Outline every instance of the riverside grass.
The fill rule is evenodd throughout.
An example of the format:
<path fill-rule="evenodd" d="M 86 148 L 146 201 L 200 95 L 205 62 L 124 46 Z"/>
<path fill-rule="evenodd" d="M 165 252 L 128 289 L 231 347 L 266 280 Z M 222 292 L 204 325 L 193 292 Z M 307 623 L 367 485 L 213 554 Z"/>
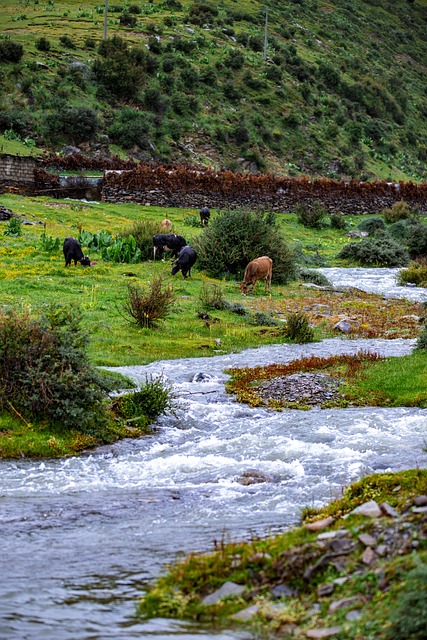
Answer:
<path fill-rule="evenodd" d="M 124 366 L 185 357 L 209 356 L 285 341 L 280 326 L 256 326 L 251 319 L 259 312 L 284 320 L 288 313 L 327 304 L 332 309 L 329 317 L 311 313 L 316 340 L 335 335 L 332 329 L 339 313 L 359 319 L 359 330 L 353 337 L 394 337 L 415 338 L 421 330 L 416 318 L 423 313 L 421 305 L 402 300 L 384 300 L 380 297 L 360 292 L 331 294 L 327 291 L 309 290 L 296 281 L 287 285 L 273 285 L 270 295 L 261 284 L 255 295 L 242 298 L 237 281 L 219 281 L 207 277 L 196 268 L 189 279 L 170 276 L 170 261 L 152 261 L 136 264 L 118 264 L 103 261 L 98 253 L 90 256 L 97 263 L 91 268 L 63 266 L 62 241 L 68 235 L 76 237 L 81 229 L 97 233 L 104 229 L 118 235 L 138 220 L 160 221 L 166 217 L 173 222 L 173 231 L 183 235 L 191 245 L 203 230 L 185 224 L 185 218 L 197 210 L 149 207 L 132 204 L 109 204 L 3 194 L 0 203 L 31 224 L 23 224 L 20 238 L 3 235 L 8 222 L 0 222 L 0 261 L 1 303 L 4 308 L 29 308 L 35 315 L 51 302 L 78 307 L 82 310 L 82 327 L 90 336 L 88 355 L 93 366 Z M 13 414 L 0 417 L 0 455 L 7 457 L 23 455 L 35 457 L 69 455 L 94 444 L 80 439 L 69 439 L 67 447 L 59 437 L 42 425 L 28 425 L 21 417 Z M 124 319 L 122 307 L 128 284 L 145 285 L 160 275 L 173 286 L 177 301 L 169 317 L 156 329 L 139 329 Z M 341 264 L 334 258 L 348 240 L 347 231 L 327 227 L 313 231 L 298 224 L 295 214 L 278 214 L 279 228 L 289 244 L 329 266 Z M 200 295 L 204 285 L 219 286 L 227 303 L 243 305 L 248 313 L 244 316 L 224 310 L 209 312 L 210 319 L 201 319 L 196 312 L 202 307 Z M 59 248 L 51 253 L 44 251 L 43 234 L 50 239 L 60 238 Z M 348 216 L 348 226 L 356 226 L 364 217 Z M 43 444 L 32 432 L 35 428 L 44 434 Z M 4 442 L 14 432 L 15 444 Z M 408 359 L 408 372 L 412 368 Z"/>

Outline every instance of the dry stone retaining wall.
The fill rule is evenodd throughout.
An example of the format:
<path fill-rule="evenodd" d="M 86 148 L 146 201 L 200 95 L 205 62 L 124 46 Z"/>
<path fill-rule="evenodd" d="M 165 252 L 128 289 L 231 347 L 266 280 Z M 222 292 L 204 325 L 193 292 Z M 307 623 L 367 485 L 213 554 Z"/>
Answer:
<path fill-rule="evenodd" d="M 10 184 L 21 184 L 25 185 L 30 184 L 35 184 L 34 171 L 37 165 L 37 160 L 31 157 L 16 156 L 5 154 L 0 155 L 0 182 Z"/>

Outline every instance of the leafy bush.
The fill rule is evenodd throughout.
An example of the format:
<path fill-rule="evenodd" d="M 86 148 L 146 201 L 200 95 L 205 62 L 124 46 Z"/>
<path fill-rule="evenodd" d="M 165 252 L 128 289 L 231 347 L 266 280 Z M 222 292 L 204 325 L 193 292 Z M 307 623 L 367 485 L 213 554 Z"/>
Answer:
<path fill-rule="evenodd" d="M 409 256 L 407 250 L 387 235 L 385 234 L 377 235 L 373 237 L 364 238 L 363 240 L 345 245 L 337 257 L 354 261 L 364 266 L 394 267 L 405 266 L 409 263 Z"/>
<path fill-rule="evenodd" d="M 362 221 L 356 226 L 358 230 L 366 232 L 370 235 L 374 233 L 379 230 L 385 230 L 385 223 L 383 219 L 377 216 L 373 216 Z"/>
<path fill-rule="evenodd" d="M 162 232 L 160 224 L 156 222 L 144 220 L 136 221 L 128 228 L 123 231 L 122 236 L 125 238 L 132 236 L 135 240 L 137 246 L 140 252 L 140 261 L 147 261 L 153 257 L 153 237 L 154 235 Z"/>
<path fill-rule="evenodd" d="M 278 326 L 282 324 L 270 315 L 263 312 L 255 312 L 251 318 L 251 324 L 258 326 Z"/>
<path fill-rule="evenodd" d="M 236 211 L 223 211 L 211 221 L 209 227 L 205 227 L 203 233 L 198 239 L 197 250 L 200 269 L 205 270 L 211 277 L 220 278 L 225 276 L 241 278 L 248 263 L 255 258 L 262 256 L 273 256 L 273 281 L 277 282 L 286 283 L 294 277 L 295 269 L 293 253 L 280 235 L 276 223 L 275 215 L 270 213 Z"/>
<path fill-rule="evenodd" d="M 105 230 L 101 230 L 98 234 L 94 234 L 88 231 L 81 229 L 77 239 L 82 246 L 86 246 L 89 250 L 100 251 L 103 249 L 112 245 L 114 240 L 110 232 Z"/>
<path fill-rule="evenodd" d="M 187 226 L 198 227 L 202 226 L 201 225 L 200 216 L 199 216 L 195 214 L 185 214 L 183 218 L 183 224 Z"/>
<path fill-rule="evenodd" d="M 41 37 L 36 40 L 35 45 L 37 50 L 46 52 L 50 51 L 51 47 L 51 44 L 49 40 L 45 37 Z"/>
<path fill-rule="evenodd" d="M 12 237 L 18 237 L 22 235 L 22 221 L 18 218 L 13 217 L 8 220 L 4 230 L 4 235 Z"/>
<path fill-rule="evenodd" d="M 427 326 L 425 326 L 422 331 L 418 338 L 415 346 L 415 350 L 427 350 Z"/>
<path fill-rule="evenodd" d="M 173 288 L 169 285 L 163 286 L 163 277 L 161 276 L 153 279 L 149 287 L 143 286 L 139 288 L 129 283 L 128 288 L 127 297 L 123 303 L 123 309 L 127 320 L 141 328 L 152 328 L 156 326 L 160 320 L 164 320 L 168 315 L 175 302 L 175 296 Z"/>
<path fill-rule="evenodd" d="M 408 268 L 400 270 L 398 276 L 398 285 L 405 285 L 409 283 L 413 283 L 419 286 L 426 287 L 427 285 L 427 263 L 412 262 Z"/>
<path fill-rule="evenodd" d="M 284 336 L 300 344 L 310 343 L 314 341 L 314 331 L 309 325 L 308 317 L 302 312 L 296 312 L 288 315 L 286 324 L 284 330 Z"/>
<path fill-rule="evenodd" d="M 51 237 L 52 236 L 47 236 L 45 232 L 43 232 L 40 237 L 39 241 L 43 251 L 50 253 L 57 252 L 61 245 L 61 241 L 59 237 L 55 238 Z"/>
<path fill-rule="evenodd" d="M 227 300 L 224 304 L 224 308 L 229 311 L 236 314 L 237 315 L 243 316 L 247 314 L 248 312 L 246 308 L 240 302 L 228 303 Z"/>
<path fill-rule="evenodd" d="M 76 46 L 73 40 L 67 35 L 61 35 L 59 39 L 60 44 L 65 47 L 74 50 L 76 49 Z"/>
<path fill-rule="evenodd" d="M 392 608 L 390 614 L 390 619 L 391 625 L 386 632 L 385 636 L 386 640 L 424 640 L 426 636 L 427 620 L 427 566 L 419 561 L 419 566 L 412 570 L 406 575 L 403 588 Z"/>
<path fill-rule="evenodd" d="M 107 419 L 104 397 L 99 387 L 97 374 L 90 364 L 86 352 L 88 338 L 80 329 L 81 315 L 73 309 L 51 305 L 41 318 L 31 318 L 29 311 L 7 313 L 0 309 L 0 409 L 9 411 L 14 409 L 29 419 L 44 420 L 67 429 L 75 429 L 91 435 L 99 435 L 98 431 L 105 426 Z"/>
<path fill-rule="evenodd" d="M 168 411 L 173 411 L 174 403 L 174 398 L 171 386 L 161 377 L 146 376 L 145 384 L 137 391 L 120 396 L 113 404 L 113 408 L 115 412 L 120 418 L 125 420 L 127 424 L 131 423 L 133 427 L 141 430 L 146 431 L 150 422 L 162 414 Z"/>
<path fill-rule="evenodd" d="M 129 149 L 136 145 L 142 149 L 150 148 L 152 144 L 150 138 L 153 133 L 152 115 L 125 106 L 122 110 L 117 113 L 114 123 L 108 129 L 108 134 L 112 142 L 117 144 L 125 149 Z"/>
<path fill-rule="evenodd" d="M 225 307 L 224 293 L 220 285 L 216 284 L 208 284 L 204 282 L 202 285 L 202 288 L 199 294 L 199 298 L 202 308 L 206 310 L 214 310 L 212 309 L 220 310 Z"/>
<path fill-rule="evenodd" d="M 382 211 L 384 218 L 387 223 L 393 223 L 403 219 L 406 219 L 414 215 L 414 214 L 407 202 L 401 201 L 394 203 L 391 208 L 387 208 Z"/>
<path fill-rule="evenodd" d="M 137 245 L 135 238 L 131 234 L 126 238 L 116 237 L 110 245 L 103 248 L 101 254 L 103 260 L 120 263 L 137 263 L 141 261 L 141 252 Z"/>
<path fill-rule="evenodd" d="M 77 107 L 60 108 L 45 115 L 42 124 L 45 136 L 52 141 L 57 141 L 64 140 L 76 144 L 81 142 L 93 140 L 97 132 L 99 124 L 96 112 L 90 107 L 79 106 Z"/>
<path fill-rule="evenodd" d="M 339 229 L 345 229 L 347 225 L 346 224 L 345 216 L 343 214 L 339 213 L 332 213 L 330 216 L 330 225 L 332 228 Z"/>
<path fill-rule="evenodd" d="M 113 38 L 102 41 L 98 48 L 99 56 L 95 60 L 93 64 L 93 72 L 96 80 L 99 84 L 101 92 L 114 96 L 120 99 L 132 99 L 136 97 L 144 81 L 144 66 L 146 58 L 146 53 L 141 47 L 134 47 L 129 50 L 126 41 L 118 36 L 113 36 Z"/>
<path fill-rule="evenodd" d="M 308 269 L 303 267 L 299 267 L 297 271 L 297 278 L 305 282 L 313 283 L 319 286 L 330 286 L 331 284 L 327 278 L 322 273 L 312 269 Z"/>
<path fill-rule="evenodd" d="M 0 62 L 19 62 L 23 55 L 24 51 L 22 45 L 11 40 L 0 40 Z"/>
<path fill-rule="evenodd" d="M 394 223 L 390 224 L 387 230 L 390 236 L 397 240 L 398 240 L 406 244 L 407 241 L 412 232 L 415 231 L 414 227 L 421 227 L 420 222 L 416 219 L 412 217 L 400 220 Z"/>
<path fill-rule="evenodd" d="M 298 222 L 304 226 L 310 228 L 319 228 L 323 219 L 327 214 L 327 213 L 323 206 L 319 201 L 315 201 L 312 205 L 308 204 L 298 203 L 295 208 L 295 212 L 297 216 Z"/>
<path fill-rule="evenodd" d="M 427 225 L 413 225 L 410 230 L 406 241 L 410 257 L 413 259 L 423 257 L 427 257 Z"/>

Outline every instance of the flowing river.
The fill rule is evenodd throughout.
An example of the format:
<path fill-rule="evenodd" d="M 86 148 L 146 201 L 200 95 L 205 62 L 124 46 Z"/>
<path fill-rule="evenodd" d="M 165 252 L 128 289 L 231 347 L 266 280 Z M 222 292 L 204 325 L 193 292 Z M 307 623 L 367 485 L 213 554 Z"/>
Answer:
<path fill-rule="evenodd" d="M 137 602 L 144 592 L 144 586 L 160 574 L 166 565 L 191 551 L 211 551 L 214 541 L 246 539 L 280 531 L 297 522 L 303 506 L 319 506 L 340 495 L 344 486 L 372 472 L 427 466 L 427 411 L 416 408 L 381 409 L 377 408 L 272 412 L 239 404 L 224 392 L 225 368 L 283 362 L 311 354 L 323 356 L 369 350 L 396 357 L 411 352 L 415 340 L 352 340 L 336 338 L 306 345 L 276 345 L 228 355 L 158 362 L 145 366 L 116 368 L 137 381 L 144 381 L 147 374 L 163 375 L 173 386 L 179 405 L 176 414 L 161 417 L 155 435 L 117 443 L 77 458 L 39 461 L 0 461 L 1 571 L 0 592 L 0 640 L 73 640 L 157 638 L 234 640 L 251 637 L 241 631 L 216 632 L 170 619 L 140 620 L 135 615 Z M 359 288 L 397 295 L 394 269 L 334 270 L 322 270 L 335 285 L 357 284 Z M 240 475 L 252 469 L 269 476 L 272 481 L 246 486 L 239 482 Z M 420 301 L 427 298 L 427 290 L 397 287 Z"/>

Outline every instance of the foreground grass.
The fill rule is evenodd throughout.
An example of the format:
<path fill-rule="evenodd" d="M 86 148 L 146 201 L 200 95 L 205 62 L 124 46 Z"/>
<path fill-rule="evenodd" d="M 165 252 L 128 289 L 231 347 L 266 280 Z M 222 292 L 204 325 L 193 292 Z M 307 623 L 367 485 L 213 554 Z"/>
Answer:
<path fill-rule="evenodd" d="M 245 624 L 258 637 L 304 637 L 308 629 L 339 627 L 334 636 L 363 640 L 386 638 L 392 612 L 405 586 L 405 579 L 409 571 L 427 560 L 427 546 L 424 532 L 425 522 L 422 514 L 407 513 L 404 527 L 389 518 L 375 520 L 350 514 L 351 510 L 369 500 L 387 503 L 399 511 L 407 509 L 414 497 L 427 493 L 427 470 L 409 470 L 393 474 L 376 474 L 364 478 L 346 489 L 342 498 L 310 516 L 312 520 L 331 515 L 328 534 L 332 538 L 336 529 L 345 530 L 352 545 L 341 566 L 334 566 L 333 556 L 315 571 L 310 570 L 325 550 L 317 540 L 318 532 L 313 532 L 304 526 L 296 527 L 278 536 L 239 543 L 235 542 L 218 545 L 213 553 L 200 555 L 194 554 L 172 567 L 150 588 L 140 604 L 140 613 L 144 616 L 178 617 L 229 628 L 237 624 L 244 624 L 244 619 L 232 618 L 238 612 L 254 607 Z M 385 556 L 376 555 L 373 563 L 361 562 L 362 546 L 358 540 L 361 533 L 380 537 L 385 530 L 394 532 L 395 551 L 388 550 Z M 244 586 L 245 592 L 237 597 L 229 597 L 211 605 L 203 604 L 202 599 L 228 581 Z M 408 531 L 416 540 L 417 556 L 410 552 L 416 547 L 399 540 L 400 531 Z M 275 586 L 284 584 L 293 595 L 273 597 L 272 592 Z M 318 587 L 326 583 L 331 585 L 333 594 L 319 595 Z M 345 618 L 346 613 L 355 607 L 359 617 Z M 329 607 L 335 601 L 343 601 L 339 608 Z"/>

